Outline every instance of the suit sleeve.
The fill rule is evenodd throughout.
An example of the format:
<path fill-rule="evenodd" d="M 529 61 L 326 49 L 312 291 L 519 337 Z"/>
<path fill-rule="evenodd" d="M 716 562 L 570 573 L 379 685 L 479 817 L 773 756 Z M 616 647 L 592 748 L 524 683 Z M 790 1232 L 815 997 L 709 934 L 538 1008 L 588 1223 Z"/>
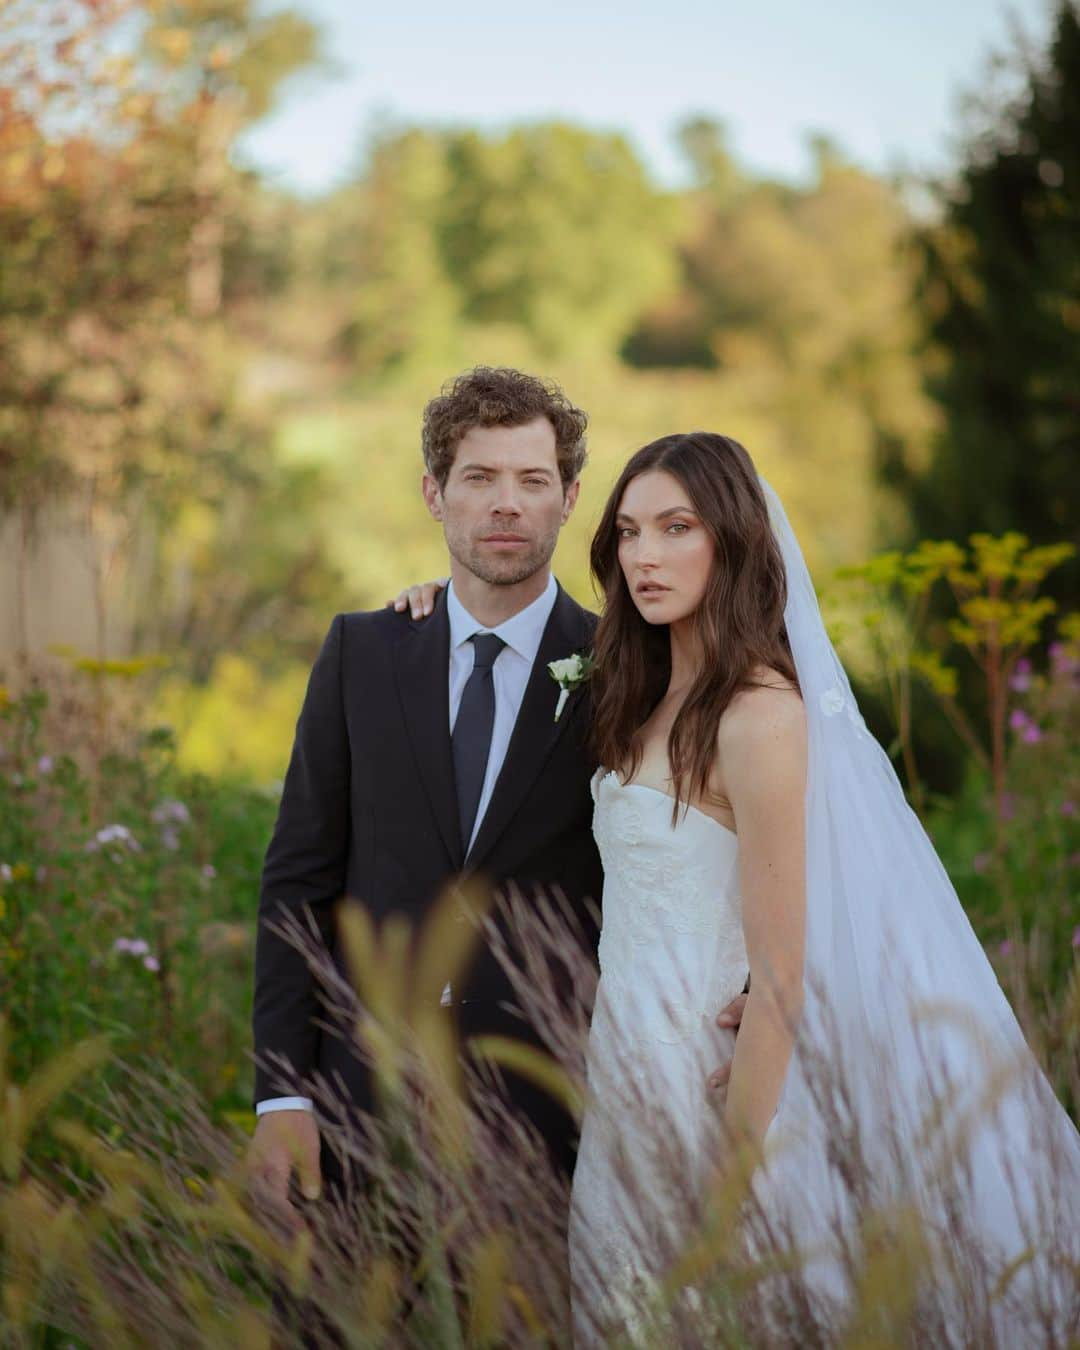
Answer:
<path fill-rule="evenodd" d="M 342 695 L 342 614 L 333 621 L 311 673 L 296 732 L 275 828 L 266 854 L 261 879 L 256 942 L 253 1029 L 256 1062 L 254 1102 L 284 1095 L 305 1095 L 306 1081 L 317 1063 L 320 1005 L 317 984 L 302 953 L 268 926 L 292 915 L 308 929 L 312 918 L 326 947 L 332 944 L 334 906 L 345 889 L 349 836 L 350 758 Z"/>

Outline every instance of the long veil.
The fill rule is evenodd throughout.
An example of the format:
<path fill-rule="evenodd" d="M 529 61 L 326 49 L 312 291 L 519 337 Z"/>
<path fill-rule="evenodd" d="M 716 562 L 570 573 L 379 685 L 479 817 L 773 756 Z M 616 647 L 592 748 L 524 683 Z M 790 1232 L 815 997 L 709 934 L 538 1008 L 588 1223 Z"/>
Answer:
<path fill-rule="evenodd" d="M 809 742 L 806 823 L 807 930 L 803 1012 L 779 1108 L 767 1138 L 767 1164 L 760 1174 L 761 1212 L 800 1243 L 809 1258 L 806 1270 L 824 1295 L 849 1295 L 850 1268 L 838 1254 L 869 1208 L 914 1203 L 929 1232 L 942 1234 L 942 1260 L 959 1239 L 978 1243 L 1010 1277 L 996 1293 L 1002 1310 L 998 1329 L 1031 1327 L 1034 1312 L 1068 1321 L 1075 1314 L 1080 1250 L 1080 1135 L 1042 1073 L 923 826 L 907 803 L 891 761 L 867 728 L 826 631 L 802 552 L 775 491 L 761 480 L 787 576 L 786 628 L 805 704 Z M 1051 1259 L 1051 1249 L 1074 1262 Z"/>

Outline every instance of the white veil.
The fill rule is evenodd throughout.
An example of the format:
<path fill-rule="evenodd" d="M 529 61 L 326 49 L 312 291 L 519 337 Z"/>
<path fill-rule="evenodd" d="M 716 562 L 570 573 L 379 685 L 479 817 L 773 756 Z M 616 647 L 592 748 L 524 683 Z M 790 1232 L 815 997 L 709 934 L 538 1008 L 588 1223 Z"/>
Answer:
<path fill-rule="evenodd" d="M 827 632 L 801 551 L 776 492 L 761 480 L 787 576 L 786 628 L 806 708 L 809 741 L 806 823 L 807 928 L 804 1006 L 793 1056 L 767 1143 L 767 1164 L 757 1180 L 763 1209 L 813 1257 L 806 1270 L 824 1295 L 847 1296 L 845 1264 L 836 1253 L 839 1234 L 851 1239 L 856 1211 L 897 1200 L 912 1200 L 948 1255 L 949 1235 L 968 1232 L 1004 1263 L 1015 1260 L 1014 1276 L 1000 1296 L 1001 1327 L 1031 1326 L 1032 1307 L 1076 1310 L 1076 1272 L 1046 1257 L 1047 1249 L 1067 1250 L 1080 1261 L 1080 1136 L 1038 1065 L 928 836 L 909 805 L 887 755 L 866 727 Z M 822 1047 L 844 1082 L 840 1099 L 826 1087 Z M 843 1179 L 853 1151 L 862 1158 L 861 1179 Z M 947 1098 L 949 1111 L 934 1112 Z"/>

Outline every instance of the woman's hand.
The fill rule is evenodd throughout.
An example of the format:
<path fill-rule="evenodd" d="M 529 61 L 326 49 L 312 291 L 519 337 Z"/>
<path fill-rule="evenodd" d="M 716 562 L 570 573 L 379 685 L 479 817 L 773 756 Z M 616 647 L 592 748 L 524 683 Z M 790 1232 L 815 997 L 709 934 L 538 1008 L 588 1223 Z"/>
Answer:
<path fill-rule="evenodd" d="M 397 597 L 387 601 L 387 606 L 401 613 L 408 607 L 414 619 L 430 615 L 433 611 L 436 595 L 449 584 L 449 576 L 440 579 L 413 585 L 399 593 Z"/>
<path fill-rule="evenodd" d="M 722 1028 L 732 1030 L 737 1037 L 748 995 L 745 991 L 735 996 L 716 1016 L 716 1025 Z M 728 1059 L 709 1075 L 708 1085 L 711 1090 L 716 1091 L 726 1086 L 729 1079 L 733 1060 Z"/>

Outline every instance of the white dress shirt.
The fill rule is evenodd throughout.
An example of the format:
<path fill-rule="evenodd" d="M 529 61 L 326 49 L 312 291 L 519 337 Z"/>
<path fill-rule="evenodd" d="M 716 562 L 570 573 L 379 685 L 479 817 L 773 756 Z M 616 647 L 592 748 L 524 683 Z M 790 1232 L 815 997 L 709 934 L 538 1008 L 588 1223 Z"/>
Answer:
<path fill-rule="evenodd" d="M 541 640 L 557 596 L 557 585 L 552 575 L 545 591 L 527 607 L 494 628 L 486 628 L 471 616 L 458 598 L 451 583 L 447 591 L 447 607 L 450 629 L 449 694 L 450 731 L 452 735 L 464 689 L 474 665 L 475 650 L 470 638 L 477 633 L 494 633 L 505 642 L 492 667 L 495 707 L 492 737 L 483 786 L 466 855 L 477 837 L 505 756 Z"/>
<path fill-rule="evenodd" d="M 492 737 L 482 791 L 469 844 L 470 849 L 475 841 L 501 770 L 544 631 L 557 598 L 558 589 L 554 576 L 549 576 L 547 587 L 539 597 L 515 615 L 493 628 L 486 628 L 467 611 L 456 594 L 452 582 L 447 589 L 447 608 L 450 630 L 449 653 L 449 730 L 452 734 L 464 689 L 474 665 L 475 649 L 469 639 L 476 633 L 495 633 L 506 643 L 492 666 L 495 707 Z M 256 1114 L 287 1109 L 311 1109 L 311 1099 L 299 1096 L 269 1098 L 256 1104 Z M 451 989 L 448 984 L 443 992 L 443 1002 L 450 1002 Z"/>

